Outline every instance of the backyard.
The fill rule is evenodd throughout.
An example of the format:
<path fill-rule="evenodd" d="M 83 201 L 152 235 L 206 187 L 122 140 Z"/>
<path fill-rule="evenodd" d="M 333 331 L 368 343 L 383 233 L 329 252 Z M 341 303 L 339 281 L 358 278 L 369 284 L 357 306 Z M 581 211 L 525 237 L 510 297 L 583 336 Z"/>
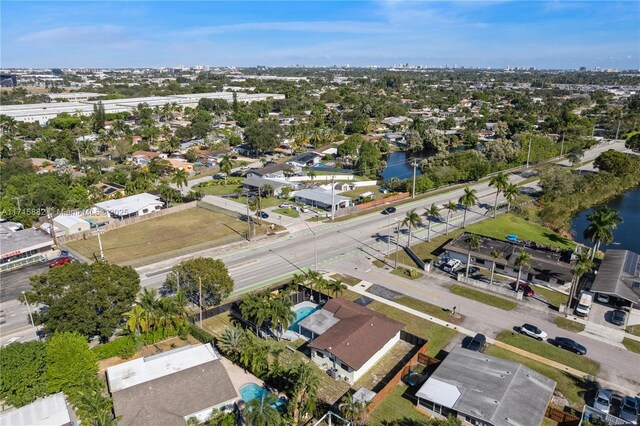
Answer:
<path fill-rule="evenodd" d="M 183 250 L 191 251 L 199 246 L 205 248 L 237 241 L 243 238 L 241 234 L 247 230 L 247 223 L 235 218 L 211 211 L 199 208 L 192 208 L 183 211 L 143 221 L 106 232 L 101 235 L 102 244 L 105 257 L 111 262 L 121 264 L 131 264 L 138 260 L 150 257 L 158 258 L 162 255 Z M 75 241 L 68 244 L 70 248 L 89 258 L 99 255 L 98 241 L 96 235 L 87 239 Z M 256 231 L 258 235 L 266 232 L 267 226 L 258 226 Z"/>

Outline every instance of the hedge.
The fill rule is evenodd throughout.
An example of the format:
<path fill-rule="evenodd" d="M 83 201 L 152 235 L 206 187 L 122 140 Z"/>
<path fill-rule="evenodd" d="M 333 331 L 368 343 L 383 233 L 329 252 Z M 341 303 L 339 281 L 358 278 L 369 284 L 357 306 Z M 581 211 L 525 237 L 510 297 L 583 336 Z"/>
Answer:
<path fill-rule="evenodd" d="M 98 360 L 108 359 L 117 356 L 123 359 L 127 359 L 133 356 L 136 351 L 136 342 L 133 336 L 124 336 L 110 342 L 94 347 L 92 350 L 95 354 Z"/>
<path fill-rule="evenodd" d="M 189 334 L 190 334 L 195 338 L 201 342 L 206 344 L 211 342 L 214 340 L 214 336 L 213 336 L 206 331 L 192 324 L 191 323 L 189 330 Z"/>

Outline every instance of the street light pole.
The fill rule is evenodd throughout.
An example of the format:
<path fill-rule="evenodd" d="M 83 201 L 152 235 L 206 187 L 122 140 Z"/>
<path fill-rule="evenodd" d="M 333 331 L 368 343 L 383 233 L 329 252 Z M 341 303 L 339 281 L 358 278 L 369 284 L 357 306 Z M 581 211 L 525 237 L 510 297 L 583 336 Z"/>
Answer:
<path fill-rule="evenodd" d="M 396 245 L 395 260 L 395 264 L 394 269 L 397 269 L 398 259 L 399 237 L 400 239 L 400 222 L 398 218 L 396 218 L 397 224 L 397 232 Z"/>
<path fill-rule="evenodd" d="M 528 137 L 529 141 L 527 157 L 526 167 L 527 169 L 529 168 L 529 164 L 531 148 L 531 138 L 530 136 Z"/>
<path fill-rule="evenodd" d="M 390 221 L 391 217 L 389 214 L 388 219 L 388 242 L 387 255 L 389 255 L 390 251 L 390 246 L 391 230 L 391 226 Z"/>
<path fill-rule="evenodd" d="M 39 335 L 38 337 L 37 331 L 33 318 L 29 302 L 26 296 L 26 293 L 23 289 L 22 294 L 25 302 L 27 306 L 29 316 L 34 332 L 36 340 L 39 340 Z"/>

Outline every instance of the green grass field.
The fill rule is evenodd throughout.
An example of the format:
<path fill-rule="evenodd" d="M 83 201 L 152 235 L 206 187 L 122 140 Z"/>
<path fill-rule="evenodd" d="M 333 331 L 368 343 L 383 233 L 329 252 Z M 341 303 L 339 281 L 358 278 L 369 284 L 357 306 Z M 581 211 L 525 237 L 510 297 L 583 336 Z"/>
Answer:
<path fill-rule="evenodd" d="M 299 217 L 299 213 L 297 210 L 285 208 L 279 208 L 273 210 L 273 214 L 278 214 L 290 217 L 295 218 Z"/>
<path fill-rule="evenodd" d="M 543 375 L 557 382 L 556 389 L 559 392 L 567 399 L 572 407 L 577 408 L 581 408 L 585 403 L 584 398 L 589 388 L 588 382 L 584 379 L 576 377 L 552 367 L 514 353 L 502 348 L 492 345 L 486 351 L 487 354 L 522 364 Z"/>
<path fill-rule="evenodd" d="M 625 347 L 630 351 L 637 353 L 640 353 L 640 342 L 636 340 L 625 337 L 622 342 Z"/>
<path fill-rule="evenodd" d="M 414 280 L 421 278 L 424 274 L 416 269 L 412 268 L 398 267 L 399 268 L 393 270 L 391 273 L 398 276 L 409 279 Z M 411 276 L 412 272 L 413 270 L 413 276 L 412 274 Z"/>
<path fill-rule="evenodd" d="M 568 295 L 542 286 L 537 285 L 533 285 L 533 290 L 548 300 L 550 304 L 558 308 L 562 304 L 567 304 L 568 300 Z"/>
<path fill-rule="evenodd" d="M 110 262 L 124 264 L 151 256 L 155 256 L 190 247 L 202 245 L 213 246 L 217 243 L 222 244 L 242 239 L 240 234 L 247 231 L 247 223 L 237 219 L 201 208 L 192 208 L 183 211 L 129 225 L 106 232 L 101 237 L 105 256 Z M 97 237 L 94 236 L 88 239 L 75 241 L 68 244 L 70 248 L 89 258 L 93 258 L 94 253 L 99 254 Z M 264 233 L 267 227 L 263 226 L 257 228 L 257 235 Z"/>
<path fill-rule="evenodd" d="M 230 184 L 226 185 L 215 185 L 202 187 L 198 188 L 203 194 L 208 195 L 226 195 L 233 194 L 236 189 L 240 187 L 240 185 L 234 184 Z"/>
<path fill-rule="evenodd" d="M 594 376 L 598 374 L 600 364 L 584 356 L 578 355 L 563 349 L 553 346 L 547 342 L 535 340 L 527 336 L 521 335 L 511 331 L 502 331 L 495 339 L 508 344 L 557 362 L 584 372 Z"/>
<path fill-rule="evenodd" d="M 465 317 L 461 315 L 454 317 L 447 311 L 440 307 L 421 300 L 416 299 L 408 296 L 403 296 L 395 300 L 395 302 L 429 315 L 452 323 L 459 324 L 463 322 Z"/>
<path fill-rule="evenodd" d="M 508 311 L 513 309 L 517 306 L 517 302 L 489 294 L 479 290 L 460 285 L 454 285 L 449 288 L 451 293 L 471 299 L 482 303 Z"/>
<path fill-rule="evenodd" d="M 401 425 L 419 425 L 428 418 L 415 409 L 415 403 L 403 396 L 408 387 L 401 383 L 396 386 L 386 397 L 383 401 L 369 416 L 366 420 L 366 424 L 378 426 L 382 426 L 394 424 Z"/>
<path fill-rule="evenodd" d="M 359 187 L 350 191 L 347 191 L 340 193 L 341 196 L 348 197 L 352 199 L 358 199 L 361 194 L 368 192 L 372 192 L 378 197 L 382 196 L 379 191 L 379 186 L 376 185 L 374 186 Z"/>
<path fill-rule="evenodd" d="M 566 330 L 577 333 L 584 331 L 585 325 L 581 323 L 559 316 L 555 316 L 554 323 L 559 327 Z"/>

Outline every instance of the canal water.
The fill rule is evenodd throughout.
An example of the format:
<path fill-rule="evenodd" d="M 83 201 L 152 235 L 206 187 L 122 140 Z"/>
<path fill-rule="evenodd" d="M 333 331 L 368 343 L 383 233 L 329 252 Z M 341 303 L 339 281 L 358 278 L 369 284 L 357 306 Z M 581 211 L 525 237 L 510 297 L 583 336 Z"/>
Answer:
<path fill-rule="evenodd" d="M 409 153 L 402 151 L 398 151 L 387 154 L 387 167 L 382 171 L 381 175 L 385 181 L 395 177 L 401 180 L 413 177 L 413 168 L 409 159 L 412 157 Z M 418 177 L 421 173 L 420 168 L 418 165 L 416 174 Z"/>
<path fill-rule="evenodd" d="M 613 231 L 614 242 L 608 246 L 602 245 L 602 249 L 610 248 L 613 249 L 625 249 L 640 253 L 640 188 L 636 188 L 618 197 L 607 202 L 606 205 L 618 211 L 623 220 Z M 582 212 L 575 217 L 572 222 L 571 229 L 574 233 L 574 239 L 589 246 L 594 244 L 583 238 L 583 232 L 589 224 L 586 216 L 596 210 L 593 208 Z"/>

